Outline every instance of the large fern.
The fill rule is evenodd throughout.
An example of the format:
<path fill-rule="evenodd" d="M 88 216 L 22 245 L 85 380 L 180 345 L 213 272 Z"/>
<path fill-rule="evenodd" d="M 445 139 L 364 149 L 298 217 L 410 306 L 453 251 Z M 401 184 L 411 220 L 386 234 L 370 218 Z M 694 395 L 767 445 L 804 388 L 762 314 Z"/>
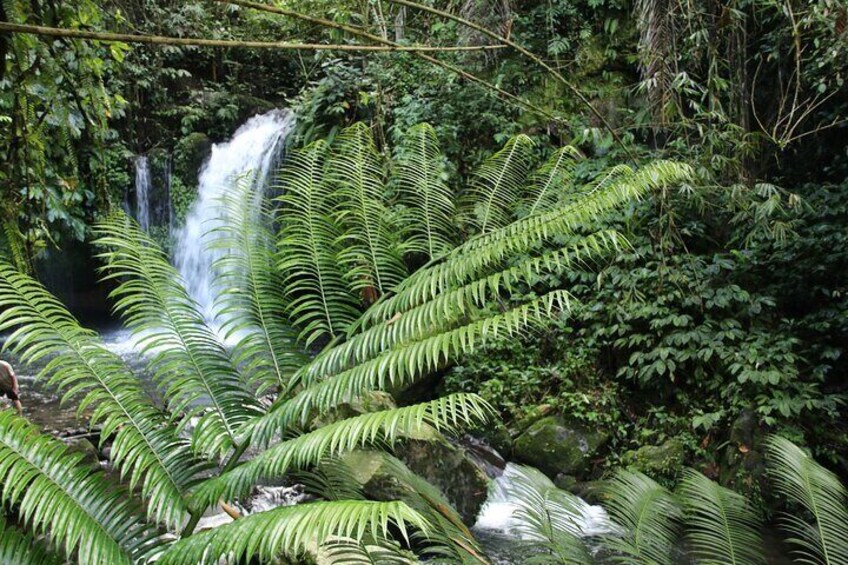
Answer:
<path fill-rule="evenodd" d="M 509 139 L 502 149 L 487 159 L 475 173 L 463 202 L 467 219 L 480 233 L 486 233 L 508 224 L 513 217 L 515 206 L 522 198 L 531 164 L 531 151 L 533 144 L 529 137 L 522 134 Z"/>
<path fill-rule="evenodd" d="M 768 472 L 777 493 L 803 509 L 802 513 L 784 513 L 782 524 L 792 537 L 787 541 L 794 546 L 797 561 L 802 563 L 832 565 L 848 563 L 848 493 L 845 487 L 834 474 L 818 464 L 800 448 L 784 438 L 772 436 L 767 445 L 769 463 Z"/>
<path fill-rule="evenodd" d="M 690 552 L 697 558 L 697 562 L 707 565 L 753 565 L 765 563 L 764 547 L 760 533 L 760 522 L 750 503 L 741 495 L 717 484 L 698 472 L 690 469 L 686 473 L 677 490 L 681 500 L 685 514 L 686 536 Z"/>
<path fill-rule="evenodd" d="M 359 316 L 358 301 L 350 289 L 344 270 L 339 262 L 341 230 L 333 215 L 334 205 L 331 185 L 325 177 L 324 160 L 329 147 L 322 141 L 318 141 L 303 149 L 290 152 L 278 178 L 277 190 L 281 192 L 277 217 L 280 228 L 277 248 L 279 268 L 281 272 L 290 316 L 301 329 L 301 337 L 307 346 L 321 339 L 334 338 L 343 333 Z"/>
<path fill-rule="evenodd" d="M 238 430 L 250 417 L 259 413 L 256 397 L 244 384 L 229 355 L 213 330 L 208 326 L 195 301 L 190 297 L 181 283 L 179 276 L 155 242 L 122 212 L 115 212 L 97 226 L 98 245 L 105 250 L 99 255 L 105 262 L 105 278 L 120 283 L 111 295 L 115 300 L 115 307 L 138 338 L 143 350 L 151 355 L 156 382 L 163 386 L 170 411 L 176 415 L 182 415 L 183 426 L 195 416 L 200 417 L 192 435 L 192 445 L 200 453 L 223 455 L 236 446 Z"/>
<path fill-rule="evenodd" d="M 93 332 L 83 329 L 59 302 L 31 277 L 16 271 L 10 266 L 0 264 L 0 331 L 13 329 L 5 344 L 19 355 L 26 364 L 50 359 L 39 374 L 39 379 L 46 380 L 78 402 L 80 412 L 91 406 L 90 424 L 102 426 L 101 438 L 113 435 L 112 462 L 129 481 L 131 488 L 140 485 L 151 518 L 175 529 L 184 519 L 188 508 L 182 496 L 201 467 L 190 456 L 185 441 L 179 438 L 121 359 L 102 345 Z"/>
<path fill-rule="evenodd" d="M 32 425 L 11 411 L 0 411 L 0 493 L 3 503 L 8 507 L 19 504 L 22 521 L 35 532 L 49 535 L 55 545 L 61 548 L 65 555 L 72 556 L 81 563 L 129 564 L 148 553 L 154 546 L 156 531 L 145 523 L 138 507 L 126 491 L 115 487 L 102 472 L 92 473 L 89 466 L 81 462 L 82 454 L 70 454 L 63 443 L 48 436 L 40 435 Z"/>
<path fill-rule="evenodd" d="M 222 320 L 226 338 L 232 336 L 237 337 L 234 360 L 251 385 L 258 386 L 260 391 L 272 387 L 288 388 L 292 375 L 307 360 L 297 343 L 297 334 L 287 322 L 288 303 L 285 299 L 285 282 L 276 267 L 276 250 L 271 229 L 272 217 L 251 173 L 238 180 L 233 191 L 225 193 L 221 200 L 222 216 L 228 220 L 216 228 L 212 246 L 220 253 L 212 269 L 217 273 L 216 287 L 222 289 L 216 300 L 216 308 Z"/>
<path fill-rule="evenodd" d="M 348 277 L 354 288 L 362 293 L 365 302 L 369 303 L 392 289 L 403 280 L 407 273 L 401 257 L 399 242 L 385 202 L 384 172 L 379 155 L 367 126 L 360 122 L 344 130 L 336 139 L 328 166 L 328 178 L 335 188 L 336 219 L 343 228 L 342 241 L 342 251 L 338 257 L 348 270 Z"/>
<path fill-rule="evenodd" d="M 454 245 L 456 227 L 454 226 L 455 206 L 453 193 L 447 182 L 445 159 L 441 152 L 435 130 L 427 123 L 412 126 L 405 134 L 397 153 L 395 178 L 399 191 L 401 203 L 407 207 L 407 215 L 404 220 L 405 232 L 408 236 L 407 247 L 425 255 L 431 259 L 451 249 Z"/>

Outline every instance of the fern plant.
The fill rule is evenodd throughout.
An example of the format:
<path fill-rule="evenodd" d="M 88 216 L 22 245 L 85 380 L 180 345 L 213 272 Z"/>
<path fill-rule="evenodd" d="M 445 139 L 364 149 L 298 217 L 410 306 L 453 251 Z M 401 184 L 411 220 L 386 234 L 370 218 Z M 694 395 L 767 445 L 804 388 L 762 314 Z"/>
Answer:
<path fill-rule="evenodd" d="M 225 219 L 214 241 L 227 249 L 215 268 L 223 336 L 206 320 L 161 248 L 121 212 L 110 215 L 95 228 L 104 278 L 112 282 L 115 310 L 137 337 L 164 404 L 153 399 L 133 372 L 37 282 L 7 265 L 0 266 L 0 330 L 13 330 L 6 343 L 27 362 L 47 361 L 39 376 L 92 414 L 90 423 L 102 426 L 101 442 L 111 438 L 115 477 L 80 467 L 79 459 L 12 413 L 0 413 L 0 499 L 22 529 L 5 529 L 8 550 L 41 543 L 64 559 L 85 564 L 130 562 L 217 563 L 220 559 L 267 562 L 283 557 L 296 559 L 308 550 L 357 560 L 383 554 L 402 561 L 408 557 L 399 544 L 450 562 L 486 562 L 472 536 L 442 495 L 392 458 L 385 464 L 412 489 L 402 500 L 369 501 L 332 466 L 345 456 L 362 449 L 384 450 L 427 427 L 449 434 L 486 420 L 491 410 L 476 394 L 458 394 L 415 405 L 366 413 L 315 428 L 316 416 L 328 416 L 341 404 L 378 390 L 398 391 L 502 334 L 527 331 L 550 316 L 567 315 L 575 303 L 567 289 L 544 287 L 541 275 L 567 269 L 577 262 L 596 262 L 627 244 L 616 232 L 591 232 L 592 222 L 614 208 L 658 188 L 687 181 L 692 171 L 686 166 L 659 161 L 636 171 L 625 167 L 581 189 L 581 199 L 547 199 L 559 181 L 536 190 L 537 211 L 510 224 L 519 211 L 505 211 L 506 195 L 531 167 L 519 154 L 527 142 L 519 139 L 486 165 L 476 185 L 485 195 L 486 219 L 480 233 L 452 249 L 447 223 L 451 210 L 437 164 L 428 163 L 438 151 L 430 129 L 421 125 L 409 138 L 426 144 L 418 157 L 401 156 L 402 203 L 388 197 L 383 161 L 366 127 L 359 124 L 340 134 L 331 148 L 319 143 L 292 154 L 278 177 L 282 195 L 272 211 L 246 180 L 221 201 Z M 242 517 L 209 533 L 194 533 L 201 515 L 212 507 L 248 497 L 255 485 L 306 473 L 315 486 L 316 501 Z M 400 209 L 416 209 L 430 231 L 415 228 L 420 240 L 408 246 L 399 236 Z M 407 277 L 406 250 L 433 255 L 429 264 Z M 514 289 L 532 287 L 536 298 L 508 300 Z M 278 395 L 270 408 L 257 400 L 260 390 Z M 423 201 L 411 199 L 410 190 L 430 193 Z"/>
<path fill-rule="evenodd" d="M 582 515 L 579 505 L 582 501 L 558 489 L 543 475 L 534 469 L 515 466 L 510 477 L 509 493 L 519 506 L 512 516 L 515 533 L 522 534 L 527 550 L 533 554 L 528 560 L 554 564 L 575 564 L 610 563 L 634 565 L 653 565 L 689 562 L 706 565 L 760 565 L 768 562 L 762 535 L 763 519 L 742 495 L 719 485 L 693 469 L 686 470 L 675 491 L 670 491 L 642 473 L 625 470 L 618 471 L 603 489 L 602 503 L 609 516 L 604 531 L 593 532 L 591 537 L 581 530 Z M 785 514 L 780 525 L 796 563 L 823 565 L 845 562 L 848 521 L 846 514 L 846 490 L 835 475 L 818 464 L 801 449 L 785 439 L 776 436 L 769 439 L 767 473 L 776 492 L 793 511 Z"/>

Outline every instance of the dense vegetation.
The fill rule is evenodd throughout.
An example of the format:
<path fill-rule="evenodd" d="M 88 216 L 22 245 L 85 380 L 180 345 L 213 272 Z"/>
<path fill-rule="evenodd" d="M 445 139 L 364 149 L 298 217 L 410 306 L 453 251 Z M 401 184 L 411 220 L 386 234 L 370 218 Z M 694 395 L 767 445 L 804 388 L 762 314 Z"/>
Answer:
<path fill-rule="evenodd" d="M 161 557 L 166 562 L 194 562 L 229 555 L 266 562 L 279 555 L 390 562 L 424 556 L 453 563 L 484 559 L 457 501 L 415 475 L 403 460 L 403 441 L 426 427 L 483 437 L 508 459 L 534 465 L 514 477 L 521 497 L 545 501 L 523 509 L 524 532 L 541 562 L 581 563 L 598 556 L 626 563 L 663 563 L 684 549 L 700 562 L 762 562 L 761 524 L 790 535 L 780 551 L 814 563 L 844 563 L 848 429 L 845 416 L 848 333 L 848 8 L 842 0 L 667 3 L 657 0 L 571 0 L 418 4 L 408 1 L 262 3 L 188 0 L 6 0 L 0 3 L 0 328 L 13 332 L 4 343 L 34 365 L 50 359 L 39 378 L 67 395 L 110 448 L 115 474 L 93 472 L 59 442 L 12 414 L 0 413 L 0 473 L 4 505 L 2 548 L 9 561 L 107 563 Z M 248 177 L 229 191 L 216 245 L 230 251 L 214 267 L 221 292 L 217 304 L 226 344 L 185 290 L 169 261 L 173 233 L 196 198 L 197 173 L 214 142 L 226 140 L 251 114 L 287 106 L 298 115 L 283 164 L 262 203 Z M 51 272 L 60 254 L 73 258 L 87 285 L 111 290 L 110 306 L 145 345 L 156 394 L 51 294 L 67 297 Z M 230 525 L 192 536 L 203 510 L 245 498 L 254 486 L 297 475 L 317 501 L 240 518 Z M 146 232 L 120 210 L 133 200 L 134 159 L 146 155 L 155 174 L 169 177 L 169 217 Z M 350 469 L 349 451 L 393 447 L 397 456 L 379 455 L 409 489 L 379 502 Z M 597 496 L 621 530 L 586 546 L 578 531 L 556 519 L 580 504 L 568 491 Z M 549 436 L 567 432 L 588 439 L 589 453 L 560 459 L 544 455 Z M 157 41 L 85 39 L 70 32 L 137 34 Z M 54 36 L 11 29 L 5 25 L 54 27 Z M 354 400 L 378 407 L 350 413 Z M 408 50 L 356 51 L 362 45 Z M 632 527 L 634 513 L 652 517 Z"/>

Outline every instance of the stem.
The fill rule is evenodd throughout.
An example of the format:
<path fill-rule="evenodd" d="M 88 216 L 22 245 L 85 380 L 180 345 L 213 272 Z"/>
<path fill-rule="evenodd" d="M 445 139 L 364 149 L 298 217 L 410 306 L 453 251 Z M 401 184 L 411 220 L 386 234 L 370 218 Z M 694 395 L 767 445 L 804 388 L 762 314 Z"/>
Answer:
<path fill-rule="evenodd" d="M 196 38 L 184 38 L 165 36 L 130 34 L 92 31 L 0 22 L 0 32 L 28 34 L 109 42 L 140 43 L 160 45 L 171 45 L 215 47 L 292 50 L 312 50 L 384 52 L 392 51 L 407 52 L 445 52 L 490 50 L 504 48 L 500 45 L 476 46 L 449 46 L 445 47 L 425 46 L 408 46 L 396 44 L 376 45 L 300 43 L 227 40 Z"/>

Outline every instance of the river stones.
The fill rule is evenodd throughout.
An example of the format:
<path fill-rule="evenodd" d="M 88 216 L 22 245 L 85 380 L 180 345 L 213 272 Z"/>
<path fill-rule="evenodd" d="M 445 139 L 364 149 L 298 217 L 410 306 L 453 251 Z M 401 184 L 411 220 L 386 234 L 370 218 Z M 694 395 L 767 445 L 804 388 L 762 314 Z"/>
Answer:
<path fill-rule="evenodd" d="M 546 416 L 532 423 L 514 442 L 513 453 L 516 460 L 536 467 L 552 478 L 561 475 L 579 475 L 587 469 L 592 458 L 608 439 L 608 435 L 602 431 L 589 429 L 580 424 L 570 423 L 558 416 Z"/>

